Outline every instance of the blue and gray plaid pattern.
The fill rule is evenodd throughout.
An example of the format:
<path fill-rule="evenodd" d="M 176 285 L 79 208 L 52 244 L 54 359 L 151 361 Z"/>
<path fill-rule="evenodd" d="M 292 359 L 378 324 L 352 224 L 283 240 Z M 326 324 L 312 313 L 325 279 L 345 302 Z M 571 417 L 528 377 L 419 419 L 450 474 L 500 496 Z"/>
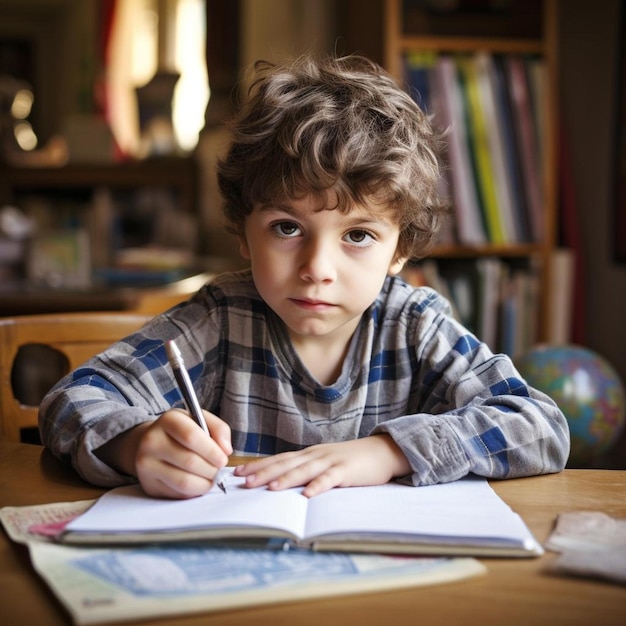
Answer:
<path fill-rule="evenodd" d="M 202 406 L 229 423 L 236 455 L 266 455 L 332 441 L 343 441 L 382 432 L 389 433 L 407 456 L 414 472 L 405 480 L 417 486 L 455 480 L 471 472 L 488 477 L 503 478 L 559 471 L 566 464 L 570 437 L 564 415 L 550 398 L 527 385 L 507 356 L 495 354 L 451 317 L 447 301 L 429 288 L 413 288 L 397 278 L 388 278 L 376 302 L 367 310 L 352 340 L 342 373 L 333 386 L 321 386 L 304 367 L 293 348 L 283 324 L 259 297 L 248 271 L 221 275 L 188 301 L 155 318 L 139 332 L 114 345 L 60 381 L 44 399 L 39 417 L 43 441 L 56 455 L 71 462 L 86 480 L 107 487 L 131 481 L 100 461 L 95 451 L 116 435 L 137 424 L 154 419 L 170 407 L 183 405 L 165 355 L 164 341 L 176 338 Z"/>

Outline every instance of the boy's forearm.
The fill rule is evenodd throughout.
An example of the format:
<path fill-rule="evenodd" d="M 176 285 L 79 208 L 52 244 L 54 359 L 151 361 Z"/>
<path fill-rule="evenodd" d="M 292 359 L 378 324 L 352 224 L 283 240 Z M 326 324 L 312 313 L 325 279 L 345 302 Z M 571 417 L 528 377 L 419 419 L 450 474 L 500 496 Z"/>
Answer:
<path fill-rule="evenodd" d="M 391 469 L 392 476 L 396 478 L 405 476 L 411 473 L 411 467 L 406 455 L 396 443 L 390 435 L 386 433 L 383 433 L 372 436 L 379 438 L 377 440 L 384 444 L 388 449 L 392 460 Z"/>

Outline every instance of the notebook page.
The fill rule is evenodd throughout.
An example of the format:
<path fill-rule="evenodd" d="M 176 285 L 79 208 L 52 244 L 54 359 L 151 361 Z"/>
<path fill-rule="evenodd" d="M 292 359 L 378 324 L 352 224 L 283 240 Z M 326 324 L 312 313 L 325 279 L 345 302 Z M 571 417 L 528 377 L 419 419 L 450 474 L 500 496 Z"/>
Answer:
<path fill-rule="evenodd" d="M 335 489 L 310 499 L 306 533 L 310 537 L 328 534 L 342 534 L 353 536 L 359 533 L 370 535 L 383 532 L 398 535 L 415 535 L 448 538 L 507 538 L 519 540 L 520 544 L 535 543 L 532 536 L 519 516 L 498 496 L 484 479 L 472 477 L 449 483 L 422 487 L 410 487 L 393 483 L 380 486 Z"/>
<path fill-rule="evenodd" d="M 106 493 L 84 514 L 71 522 L 65 529 L 71 532 L 100 533 L 129 533 L 168 532 L 216 527 L 224 528 L 239 527 L 268 527 L 290 532 L 301 539 L 304 534 L 307 500 L 298 490 L 272 492 L 264 488 L 250 489 L 243 486 L 245 480 L 232 475 L 232 467 L 224 475 L 227 491 L 227 495 L 215 487 L 203 496 L 185 500 L 157 499 L 146 495 L 138 485 L 126 486 L 113 489 Z"/>

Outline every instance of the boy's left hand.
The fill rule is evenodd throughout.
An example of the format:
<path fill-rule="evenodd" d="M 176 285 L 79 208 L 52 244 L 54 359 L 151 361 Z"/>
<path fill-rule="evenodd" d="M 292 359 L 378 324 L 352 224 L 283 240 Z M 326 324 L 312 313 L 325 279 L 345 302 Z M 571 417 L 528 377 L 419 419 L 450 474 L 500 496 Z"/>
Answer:
<path fill-rule="evenodd" d="M 235 470 L 235 475 L 246 478 L 246 486 L 251 487 L 267 486 L 270 490 L 280 490 L 304 485 L 303 495 L 310 498 L 334 487 L 363 486 L 383 484 L 395 477 L 409 474 L 411 470 L 408 460 L 389 435 L 381 434 L 351 441 L 313 445 L 300 451 L 283 453 L 253 461 L 239 466 Z"/>

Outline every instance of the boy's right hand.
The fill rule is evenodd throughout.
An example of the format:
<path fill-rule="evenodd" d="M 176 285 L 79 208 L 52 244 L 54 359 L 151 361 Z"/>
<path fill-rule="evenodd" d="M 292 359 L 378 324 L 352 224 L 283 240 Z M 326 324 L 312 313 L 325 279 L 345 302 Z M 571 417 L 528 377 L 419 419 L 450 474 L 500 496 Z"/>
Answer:
<path fill-rule="evenodd" d="M 196 497 L 208 492 L 211 487 L 219 469 L 226 465 L 232 450 L 229 426 L 215 415 L 206 411 L 202 411 L 212 437 L 207 436 L 185 411 L 178 409 L 171 409 L 162 414 L 158 419 L 150 424 L 136 427 L 138 429 L 134 459 L 134 469 L 144 491 L 150 496 L 181 499 Z"/>
<path fill-rule="evenodd" d="M 177 409 L 167 411 L 147 428 L 143 432 L 140 436 L 135 455 L 135 472 L 144 491 L 149 495 L 164 498 L 192 498 L 206 493 L 211 487 L 219 469 L 228 463 L 228 455 L 232 453 L 229 425 L 208 411 L 203 411 L 211 437 L 207 436 L 185 411 Z"/>

